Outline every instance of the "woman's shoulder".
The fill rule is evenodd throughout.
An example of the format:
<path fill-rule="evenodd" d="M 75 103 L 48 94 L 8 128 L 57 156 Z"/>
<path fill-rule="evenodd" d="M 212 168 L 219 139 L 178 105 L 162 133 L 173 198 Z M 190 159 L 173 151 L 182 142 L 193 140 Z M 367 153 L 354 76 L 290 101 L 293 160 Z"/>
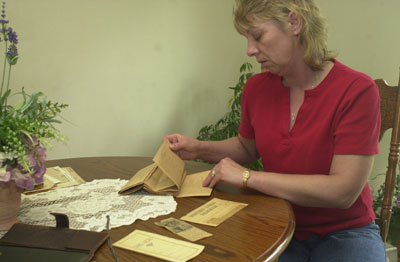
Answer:
<path fill-rule="evenodd" d="M 335 76 L 347 79 L 347 80 L 368 83 L 374 83 L 374 80 L 368 75 L 367 74 L 352 68 L 342 63 L 337 60 L 334 60 L 335 63 L 334 68 L 334 74 Z"/>
<path fill-rule="evenodd" d="M 360 99 L 360 97 L 371 100 L 375 100 L 379 99 L 379 91 L 377 86 L 374 81 L 370 76 L 365 73 L 356 70 L 337 61 L 335 61 L 335 65 L 333 74 L 329 81 L 332 88 L 326 89 L 332 92 L 336 93 L 339 97 L 343 97 L 343 101 L 352 101 L 355 99 Z"/>

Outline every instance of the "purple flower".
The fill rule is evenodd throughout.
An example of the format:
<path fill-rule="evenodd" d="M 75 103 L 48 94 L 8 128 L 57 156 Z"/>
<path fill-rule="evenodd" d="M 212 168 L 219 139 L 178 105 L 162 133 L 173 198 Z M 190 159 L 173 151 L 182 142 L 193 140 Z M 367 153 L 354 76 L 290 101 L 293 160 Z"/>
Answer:
<path fill-rule="evenodd" d="M 0 19 L 0 23 L 4 25 L 5 24 L 9 22 L 6 20 L 5 21 L 6 16 L 5 7 L 6 4 L 3 0 L 2 5 L 2 9 L 1 14 L 2 12 L 1 17 L 4 19 Z"/>
<path fill-rule="evenodd" d="M 27 157 L 29 169 L 21 164 L 16 164 L 18 165 L 12 167 L 8 165 L 0 169 L 0 185 L 6 185 L 9 181 L 14 180 L 16 185 L 20 188 L 27 190 L 32 190 L 36 184 L 40 184 L 43 183 L 43 177 L 46 171 L 45 163 L 46 153 L 46 148 L 41 147 L 40 143 L 37 138 L 33 135 L 32 140 L 28 139 L 26 141 L 26 149 L 28 153 Z"/>
<path fill-rule="evenodd" d="M 46 149 L 40 146 L 40 144 L 35 136 L 34 138 L 33 136 L 33 144 L 31 140 L 31 146 L 30 150 L 33 151 L 28 155 L 28 159 L 30 163 L 31 167 L 31 173 L 30 177 L 34 180 L 35 184 L 38 184 L 43 183 L 43 177 L 46 171 L 45 165 L 46 153 Z"/>
<path fill-rule="evenodd" d="M 7 55 L 11 58 L 12 58 L 18 55 L 18 50 L 16 45 L 14 44 L 13 44 L 8 48 Z"/>
<path fill-rule="evenodd" d="M 8 38 L 10 42 L 14 44 L 18 44 L 17 33 L 14 31 L 13 30 L 10 26 L 7 31 L 8 33 Z"/>
<path fill-rule="evenodd" d="M 46 168 L 43 164 L 39 166 L 38 167 L 35 172 L 35 173 L 30 176 L 33 178 L 35 184 L 42 184 L 43 182 L 43 177 L 46 172 Z"/>
<path fill-rule="evenodd" d="M 7 50 L 6 55 L 8 62 L 11 66 L 16 64 L 18 59 L 18 48 L 17 50 L 18 38 L 17 33 L 13 31 L 14 30 L 10 27 L 7 28 L 8 20 L 5 20 L 6 16 L 5 11 L 5 3 L 3 0 L 2 5 L 2 13 L 1 15 L 2 19 L 0 19 L 0 32 L 2 35 L 3 40 L 2 38 L 0 40 L 9 41 L 10 45 Z"/>
<path fill-rule="evenodd" d="M 396 203 L 398 208 L 400 208 L 400 193 L 397 197 Z"/>
<path fill-rule="evenodd" d="M 37 146 L 37 151 L 34 153 L 29 155 L 28 158 L 31 164 L 31 172 L 32 172 L 31 176 L 34 180 L 36 185 L 37 184 L 43 183 L 43 177 L 46 171 L 46 169 L 44 163 L 46 155 L 45 153 L 45 149 L 44 149 L 39 146 Z"/>
<path fill-rule="evenodd" d="M 6 169 L 8 168 L 2 167 L 4 168 L 0 168 L 0 181 L 3 182 L 9 182 L 11 178 L 11 172 Z"/>
<path fill-rule="evenodd" d="M 24 171 L 23 173 L 20 168 L 15 168 L 11 170 L 12 177 L 18 187 L 23 188 L 27 190 L 31 190 L 35 187 L 34 186 L 33 180 L 31 176 L 26 176 Z"/>

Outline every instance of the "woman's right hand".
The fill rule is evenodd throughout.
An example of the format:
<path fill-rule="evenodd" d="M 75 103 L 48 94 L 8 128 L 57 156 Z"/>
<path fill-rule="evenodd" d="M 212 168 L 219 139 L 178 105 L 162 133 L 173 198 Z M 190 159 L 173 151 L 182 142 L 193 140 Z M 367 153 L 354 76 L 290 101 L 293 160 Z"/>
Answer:
<path fill-rule="evenodd" d="M 170 142 L 170 149 L 178 155 L 179 155 L 181 159 L 186 160 L 191 160 L 199 158 L 200 141 L 196 139 L 192 138 L 179 134 L 172 134 L 165 137 L 163 138 L 166 139 Z"/>

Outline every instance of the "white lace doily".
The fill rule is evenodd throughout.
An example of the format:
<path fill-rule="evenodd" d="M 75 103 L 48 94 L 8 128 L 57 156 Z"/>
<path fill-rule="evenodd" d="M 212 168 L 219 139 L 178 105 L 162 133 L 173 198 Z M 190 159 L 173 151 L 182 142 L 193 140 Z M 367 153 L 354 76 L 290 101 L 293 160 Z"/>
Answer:
<path fill-rule="evenodd" d="M 108 214 L 110 218 L 110 229 L 121 226 L 131 224 L 138 219 L 145 220 L 162 215 L 170 214 L 176 210 L 177 204 L 172 195 L 155 195 L 142 190 L 133 194 L 127 195 L 123 195 L 117 194 L 121 187 L 127 183 L 127 180 L 115 179 L 100 179 L 77 186 L 65 188 L 60 188 L 36 194 L 22 196 L 22 202 L 18 217 L 22 223 L 37 225 L 55 226 L 55 218 L 49 213 L 63 213 L 68 215 L 71 229 L 81 229 L 93 231 L 101 231 L 106 229 L 107 217 Z"/>

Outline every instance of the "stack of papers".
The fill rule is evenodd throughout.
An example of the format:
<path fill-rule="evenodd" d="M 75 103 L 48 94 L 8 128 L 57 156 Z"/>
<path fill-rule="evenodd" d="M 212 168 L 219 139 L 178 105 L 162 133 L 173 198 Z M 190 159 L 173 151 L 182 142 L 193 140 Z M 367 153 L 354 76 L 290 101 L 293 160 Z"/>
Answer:
<path fill-rule="evenodd" d="M 23 192 L 26 194 L 30 194 L 34 193 L 43 192 L 55 188 L 60 188 L 74 186 L 86 183 L 86 181 L 81 178 L 71 167 L 61 167 L 58 166 L 54 167 L 47 168 L 43 178 L 43 184 L 35 185 L 34 189 Z"/>
<path fill-rule="evenodd" d="M 212 192 L 212 188 L 203 187 L 202 183 L 210 171 L 201 172 L 196 174 L 186 175 L 186 172 L 184 168 L 184 161 L 180 157 L 170 150 L 168 141 L 166 139 L 161 146 L 153 159 L 154 163 L 140 170 L 129 180 L 127 184 L 122 187 L 119 193 L 124 194 L 129 194 L 137 191 L 143 188 L 148 191 L 157 194 L 171 194 L 177 197 L 202 196 L 210 196 Z"/>

